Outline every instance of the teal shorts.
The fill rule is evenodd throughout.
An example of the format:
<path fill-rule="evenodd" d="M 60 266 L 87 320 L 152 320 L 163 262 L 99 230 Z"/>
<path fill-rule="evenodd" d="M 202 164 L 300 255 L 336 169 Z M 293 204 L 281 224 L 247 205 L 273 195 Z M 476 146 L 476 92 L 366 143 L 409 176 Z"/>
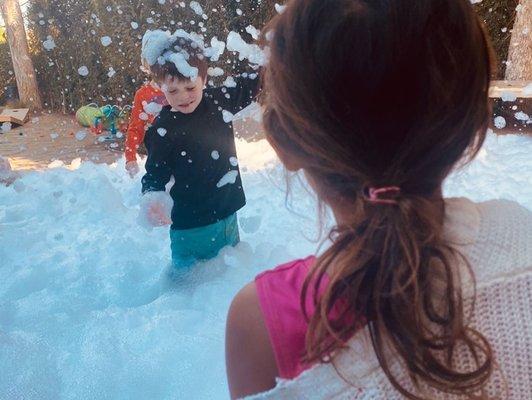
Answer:
<path fill-rule="evenodd" d="M 181 230 L 176 230 L 170 229 L 170 233 L 172 257 L 172 262 L 175 267 L 186 267 L 192 265 L 197 261 L 210 259 L 215 257 L 222 248 L 228 245 L 235 246 L 240 241 L 239 234 L 237 217 L 235 213 L 224 219 L 213 224 L 196 228 Z"/>

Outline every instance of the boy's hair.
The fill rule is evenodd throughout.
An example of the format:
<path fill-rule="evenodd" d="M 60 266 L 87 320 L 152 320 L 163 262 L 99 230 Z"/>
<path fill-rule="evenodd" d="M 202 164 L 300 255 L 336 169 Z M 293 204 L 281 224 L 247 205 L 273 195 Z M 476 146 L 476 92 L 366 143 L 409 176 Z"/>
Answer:
<path fill-rule="evenodd" d="M 264 125 L 267 137 L 282 157 L 300 166 L 310 178 L 323 204 L 341 205 L 348 216 L 329 234 L 333 244 L 318 258 L 304 285 L 301 300 L 303 311 L 310 297 L 316 309 L 308 318 L 306 362 L 328 361 L 360 327 L 352 318 L 366 321 L 375 354 L 388 379 L 400 393 L 410 399 L 421 399 L 392 371 L 393 357 L 397 355 L 417 386 L 445 393 L 469 395 L 483 388 L 490 376 L 495 363 L 490 345 L 485 336 L 468 325 L 457 269 L 462 261 L 466 261 L 443 235 L 444 203 L 440 192 L 443 180 L 461 160 L 470 159 L 478 152 L 484 140 L 490 113 L 488 98 L 492 52 L 482 24 L 468 0 L 292 0 L 264 31 L 273 33 L 268 43 L 270 54 L 264 77 Z M 474 362 L 466 370 L 452 362 L 458 349 L 471 351 Z M 383 187 L 394 196 L 372 202 L 367 192 Z M 318 297 L 317 290 L 325 277 L 329 279 L 326 291 Z M 343 316 L 332 320 L 330 313 L 338 305 Z"/>
<path fill-rule="evenodd" d="M 197 76 L 205 80 L 208 68 L 208 63 L 203 51 L 203 47 L 190 39 L 178 37 L 173 44 L 171 48 L 166 50 L 169 52 L 179 53 L 185 56 L 186 61 L 190 66 L 198 69 L 198 72 Z M 161 83 L 169 76 L 174 77 L 181 81 L 191 80 L 191 78 L 182 74 L 174 62 L 165 59 L 163 64 L 157 62 L 149 67 L 152 77 L 156 82 Z"/>

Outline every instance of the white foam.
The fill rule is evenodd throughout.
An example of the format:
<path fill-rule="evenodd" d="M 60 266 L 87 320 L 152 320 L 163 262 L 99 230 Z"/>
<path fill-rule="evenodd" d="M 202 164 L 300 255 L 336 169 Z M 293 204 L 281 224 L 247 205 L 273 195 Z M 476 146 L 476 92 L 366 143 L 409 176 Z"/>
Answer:
<path fill-rule="evenodd" d="M 515 113 L 515 117 L 517 120 L 524 121 L 528 121 L 530 120 L 530 116 L 527 114 L 521 111 Z"/>
<path fill-rule="evenodd" d="M 190 7 L 197 15 L 202 16 L 204 13 L 202 8 L 200 4 L 196 1 L 191 1 L 189 4 Z"/>
<path fill-rule="evenodd" d="M 48 51 L 49 51 L 53 50 L 56 46 L 56 45 L 52 36 L 48 35 L 47 38 L 48 39 L 43 42 L 43 47 Z"/>
<path fill-rule="evenodd" d="M 87 76 L 89 73 L 89 71 L 87 67 L 86 66 L 82 66 L 78 68 L 78 74 L 82 76 Z"/>
<path fill-rule="evenodd" d="M 212 68 L 213 67 L 209 67 L 207 73 L 208 71 L 208 75 L 211 76 L 216 77 L 225 75 L 224 74 L 224 70 L 218 67 Z"/>
<path fill-rule="evenodd" d="M 4 133 L 9 132 L 12 128 L 12 123 L 10 122 L 3 122 L 0 126 L 0 133 Z"/>
<path fill-rule="evenodd" d="M 194 67 L 189 64 L 182 53 L 168 52 L 164 54 L 164 59 L 170 62 L 174 63 L 178 71 L 184 76 L 189 78 L 193 80 L 197 78 L 199 71 L 197 67 Z"/>
<path fill-rule="evenodd" d="M 234 78 L 230 76 L 228 77 L 227 77 L 223 83 L 223 86 L 225 86 L 229 88 L 233 88 L 237 86 L 237 84 Z"/>
<path fill-rule="evenodd" d="M 171 46 L 175 39 L 170 33 L 169 31 L 155 30 L 154 31 L 148 30 L 144 35 L 142 40 L 142 44 L 141 57 L 147 61 L 150 65 L 154 65 L 162 54 L 167 49 Z"/>
<path fill-rule="evenodd" d="M 225 123 L 228 123 L 232 121 L 234 117 L 234 115 L 230 112 L 226 110 L 222 110 L 222 116 Z"/>
<path fill-rule="evenodd" d="M 161 111 L 163 107 L 164 106 L 156 102 L 144 102 L 142 103 L 143 107 L 143 110 L 148 114 L 154 115 L 158 115 Z"/>
<path fill-rule="evenodd" d="M 258 45 L 254 44 L 249 44 L 243 40 L 240 34 L 233 31 L 230 31 L 228 35 L 226 43 L 228 50 L 237 52 L 240 60 L 248 59 L 250 63 L 260 65 L 264 65 L 267 60 L 265 53 Z"/>
<path fill-rule="evenodd" d="M 110 398 L 117 399 L 228 399 L 224 354 L 225 321 L 230 301 L 239 289 L 261 272 L 282 263 L 314 253 L 318 249 L 316 203 L 299 180 L 293 180 L 287 209 L 285 201 L 285 173 L 268 143 L 263 140 L 252 143 L 237 140 L 237 149 L 247 204 L 239 213 L 241 242 L 237 247 L 224 249 L 215 259 L 195 266 L 190 271 L 168 277 L 165 271 L 170 261 L 170 241 L 167 227 L 145 230 L 137 221 L 142 199 L 140 193 L 142 173 L 132 180 L 126 172 L 124 158 L 111 165 L 77 161 L 78 168 L 71 171 L 68 165 L 25 174 L 9 187 L 0 186 L 0 365 L 4 366 L 0 375 L 0 392 L 9 398 L 68 399 Z M 489 134 L 482 152 L 471 165 L 455 173 L 445 183 L 444 192 L 449 196 L 466 196 L 478 201 L 496 198 L 515 200 L 532 210 L 532 168 L 532 138 L 526 136 Z M 138 163 L 143 171 L 144 159 Z"/>
<path fill-rule="evenodd" d="M 82 130 L 75 132 L 75 137 L 78 141 L 82 141 L 86 138 L 87 134 L 87 131 L 83 130 Z"/>
<path fill-rule="evenodd" d="M 283 13 L 286 7 L 285 5 L 281 5 L 277 3 L 275 3 L 274 7 L 277 13 Z M 477 1 L 481 1 L 483 0 L 475 0 Z"/>
<path fill-rule="evenodd" d="M 496 116 L 494 120 L 494 126 L 499 129 L 504 129 L 502 128 L 506 127 L 506 120 L 505 118 L 501 116 Z"/>
<path fill-rule="evenodd" d="M 102 36 L 100 40 L 102 45 L 105 47 L 109 46 L 112 42 L 112 39 L 108 36 Z"/>
<path fill-rule="evenodd" d="M 232 170 L 228 172 L 219 180 L 219 182 L 215 185 L 219 188 L 229 184 L 234 184 L 239 174 L 237 170 Z"/>
<path fill-rule="evenodd" d="M 260 31 L 253 26 L 252 25 L 248 25 L 245 29 L 247 33 L 249 33 L 255 41 L 259 39 Z"/>
<path fill-rule="evenodd" d="M 204 55 L 209 58 L 213 62 L 214 62 L 218 61 L 222 54 L 224 53 L 225 49 L 225 42 L 221 41 L 220 41 L 215 37 L 213 37 L 210 42 L 211 47 L 205 49 L 204 51 Z"/>

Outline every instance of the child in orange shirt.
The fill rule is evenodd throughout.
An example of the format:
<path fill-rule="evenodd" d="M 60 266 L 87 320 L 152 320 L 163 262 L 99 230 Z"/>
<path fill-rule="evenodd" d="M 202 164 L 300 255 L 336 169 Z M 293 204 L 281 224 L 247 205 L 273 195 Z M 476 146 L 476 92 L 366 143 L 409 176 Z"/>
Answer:
<path fill-rule="evenodd" d="M 134 97 L 134 101 L 128 127 L 125 145 L 126 169 L 132 177 L 138 173 L 139 169 L 136 158 L 138 148 L 144 140 L 145 131 L 151 124 L 162 108 L 162 106 L 166 104 L 166 100 L 164 95 L 155 82 L 150 81 L 137 90 Z"/>
<path fill-rule="evenodd" d="M 127 132 L 125 146 L 126 169 L 131 177 L 135 176 L 139 171 L 136 157 L 139 146 L 143 143 L 146 130 L 148 129 L 161 110 L 163 106 L 168 104 L 164 95 L 155 81 L 151 80 L 136 91 L 135 95 Z M 145 48 L 149 37 L 145 35 L 142 41 L 142 48 L 141 55 L 142 63 L 141 70 L 150 75 L 150 71 L 149 64 L 144 56 Z"/>

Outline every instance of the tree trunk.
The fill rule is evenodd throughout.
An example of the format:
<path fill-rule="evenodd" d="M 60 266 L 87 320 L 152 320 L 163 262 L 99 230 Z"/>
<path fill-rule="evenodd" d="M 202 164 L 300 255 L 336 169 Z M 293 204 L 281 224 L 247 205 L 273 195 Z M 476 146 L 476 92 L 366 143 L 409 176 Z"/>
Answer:
<path fill-rule="evenodd" d="M 38 110 L 42 109 L 42 103 L 37 84 L 36 76 L 33 64 L 29 54 L 29 49 L 23 19 L 22 14 L 18 0 L 0 0 L 0 6 L 5 25 L 16 81 L 21 102 L 33 110 Z"/>
<path fill-rule="evenodd" d="M 532 1 L 528 0 L 520 0 L 520 4 L 517 8 L 516 16 L 510 43 L 508 61 L 505 76 L 506 80 L 532 80 Z"/>

